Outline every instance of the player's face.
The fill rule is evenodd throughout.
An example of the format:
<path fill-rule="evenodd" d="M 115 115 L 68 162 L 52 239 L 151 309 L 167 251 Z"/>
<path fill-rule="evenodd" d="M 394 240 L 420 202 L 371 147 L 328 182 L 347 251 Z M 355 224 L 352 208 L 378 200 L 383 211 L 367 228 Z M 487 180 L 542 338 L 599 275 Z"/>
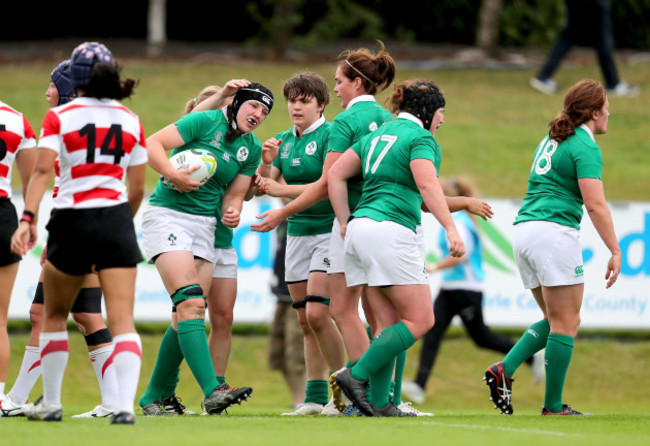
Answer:
<path fill-rule="evenodd" d="M 48 104 L 50 108 L 53 107 L 57 106 L 60 98 L 59 95 L 58 90 L 54 83 L 52 82 L 51 81 L 45 93 Z"/>
<path fill-rule="evenodd" d="M 319 119 L 325 106 L 323 105 L 319 105 L 317 99 L 313 97 L 308 98 L 304 96 L 301 96 L 296 98 L 290 98 L 288 101 L 288 110 L 292 121 L 297 128 L 302 132 L 311 126 L 315 121 Z"/>
<path fill-rule="evenodd" d="M 264 120 L 268 114 L 268 109 L 259 102 L 250 100 L 244 103 L 240 108 L 236 118 L 238 129 L 244 133 L 248 133 L 258 127 Z"/>
<path fill-rule="evenodd" d="M 359 95 L 358 91 L 355 85 L 354 80 L 350 80 L 344 73 L 342 67 L 340 64 L 337 68 L 335 75 L 335 86 L 334 90 L 336 94 L 340 101 L 341 107 L 345 109 L 348 105 L 351 100 Z"/>
<path fill-rule="evenodd" d="M 609 113 L 609 105 L 607 97 L 603 106 L 599 111 L 594 114 L 594 134 L 604 134 L 607 132 L 607 128 Z"/>
<path fill-rule="evenodd" d="M 431 125 L 430 130 L 431 134 L 434 135 L 437 131 L 439 127 L 443 124 L 444 120 L 444 108 L 438 108 L 434 114 Z"/>

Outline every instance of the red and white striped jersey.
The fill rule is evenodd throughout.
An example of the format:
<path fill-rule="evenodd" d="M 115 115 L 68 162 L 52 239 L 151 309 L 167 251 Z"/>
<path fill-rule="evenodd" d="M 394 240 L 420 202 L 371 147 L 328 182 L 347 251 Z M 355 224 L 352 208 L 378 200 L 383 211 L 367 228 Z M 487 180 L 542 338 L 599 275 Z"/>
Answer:
<path fill-rule="evenodd" d="M 147 160 L 144 131 L 139 119 L 133 112 L 115 100 L 80 97 L 68 103 L 49 110 L 44 119 L 39 140 L 39 149 L 50 149 L 56 151 L 59 159 L 60 181 L 58 191 L 54 204 L 54 208 L 94 208 L 115 206 L 127 201 L 125 179 L 126 167 L 145 164 Z"/>
<path fill-rule="evenodd" d="M 12 168 L 16 154 L 19 150 L 36 148 L 35 134 L 32 127 L 23 114 L 6 104 L 0 101 L 0 197 L 11 197 L 11 176 Z"/>

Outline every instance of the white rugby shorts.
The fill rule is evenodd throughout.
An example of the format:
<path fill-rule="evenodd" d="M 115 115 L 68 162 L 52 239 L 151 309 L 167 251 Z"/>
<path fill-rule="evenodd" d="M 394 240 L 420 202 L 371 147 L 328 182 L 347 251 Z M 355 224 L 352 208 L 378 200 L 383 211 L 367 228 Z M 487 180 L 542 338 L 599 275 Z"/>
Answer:
<path fill-rule="evenodd" d="M 294 236 L 288 235 L 287 240 L 285 262 L 285 281 L 289 283 L 308 280 L 310 272 L 321 272 L 326 273 L 328 269 L 328 245 L 330 233 L 308 236 Z"/>
<path fill-rule="evenodd" d="M 534 289 L 541 285 L 549 287 L 584 283 L 582 250 L 579 240 L 579 231 L 574 228 L 547 221 L 526 221 L 514 225 L 513 248 L 515 258 L 523 284 L 526 289 Z"/>
<path fill-rule="evenodd" d="M 421 236 L 409 228 L 391 221 L 378 222 L 369 218 L 355 218 L 348 223 L 344 247 L 344 260 L 346 281 L 348 286 L 355 286 L 365 284 L 372 286 L 378 286 L 428 284 L 428 275 L 425 268 Z"/>
<path fill-rule="evenodd" d="M 237 279 L 238 256 L 234 248 L 224 249 L 216 248 L 215 256 L 215 260 L 212 277 L 214 278 Z"/>
<path fill-rule="evenodd" d="M 165 252 L 182 251 L 191 251 L 195 256 L 214 263 L 215 259 L 215 249 L 214 245 L 216 224 L 216 217 L 212 217 L 188 214 L 160 206 L 148 205 L 144 212 L 142 226 L 143 242 L 147 259 L 152 264 L 155 257 Z"/>
<path fill-rule="evenodd" d="M 337 218 L 334 218 L 332 230 L 328 242 L 328 250 L 329 266 L 327 270 L 328 274 L 344 273 L 344 240 L 341 236 L 341 229 L 340 224 Z"/>

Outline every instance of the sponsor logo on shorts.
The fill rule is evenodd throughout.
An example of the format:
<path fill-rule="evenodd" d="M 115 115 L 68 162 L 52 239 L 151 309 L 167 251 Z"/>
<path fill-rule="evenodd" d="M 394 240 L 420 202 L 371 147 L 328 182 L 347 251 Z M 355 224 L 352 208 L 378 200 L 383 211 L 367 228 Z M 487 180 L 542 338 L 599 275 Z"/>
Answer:
<path fill-rule="evenodd" d="M 326 258 L 323 259 L 323 263 L 328 269 L 330 266 L 330 259 L 326 257 Z"/>
<path fill-rule="evenodd" d="M 305 152 L 307 155 L 312 155 L 316 152 L 317 148 L 317 144 L 315 141 L 311 141 L 306 147 Z"/>
<path fill-rule="evenodd" d="M 237 156 L 238 161 L 242 162 L 246 160 L 248 160 L 247 159 L 249 155 L 249 151 L 247 147 L 243 146 L 242 146 L 238 149 Z"/>
<path fill-rule="evenodd" d="M 171 232 L 167 239 L 170 243 L 170 246 L 176 246 L 176 243 L 177 237 L 172 233 Z"/>
<path fill-rule="evenodd" d="M 575 270 L 575 276 L 578 277 L 583 276 L 584 274 L 583 265 L 578 265 L 580 266 L 576 266 L 574 272 Z"/>

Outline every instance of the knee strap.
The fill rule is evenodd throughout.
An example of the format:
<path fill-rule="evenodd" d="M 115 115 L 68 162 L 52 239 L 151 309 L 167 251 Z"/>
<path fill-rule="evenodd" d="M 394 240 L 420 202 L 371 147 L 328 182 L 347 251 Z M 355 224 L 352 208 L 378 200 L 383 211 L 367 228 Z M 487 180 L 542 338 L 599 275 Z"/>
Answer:
<path fill-rule="evenodd" d="M 177 306 L 182 302 L 191 299 L 200 297 L 204 299 L 203 292 L 201 286 L 197 284 L 187 286 L 183 287 L 177 290 L 170 296 L 174 305 Z"/>
<path fill-rule="evenodd" d="M 306 303 L 307 303 L 306 299 L 302 299 L 304 300 L 297 301 L 292 303 L 291 306 L 295 309 L 306 308 Z"/>
<path fill-rule="evenodd" d="M 306 302 L 312 302 L 324 304 L 324 305 L 329 306 L 330 304 L 330 297 L 321 296 L 315 295 L 308 295 L 304 298 Z"/>
<path fill-rule="evenodd" d="M 100 287 L 93 287 L 89 288 L 81 288 L 71 309 L 71 313 L 85 313 L 102 314 L 101 300 L 102 296 L 102 291 Z"/>
<path fill-rule="evenodd" d="M 94 346 L 112 342 L 112 336 L 110 330 L 107 328 L 103 328 L 91 334 L 84 336 L 87 346 L 91 347 Z"/>

